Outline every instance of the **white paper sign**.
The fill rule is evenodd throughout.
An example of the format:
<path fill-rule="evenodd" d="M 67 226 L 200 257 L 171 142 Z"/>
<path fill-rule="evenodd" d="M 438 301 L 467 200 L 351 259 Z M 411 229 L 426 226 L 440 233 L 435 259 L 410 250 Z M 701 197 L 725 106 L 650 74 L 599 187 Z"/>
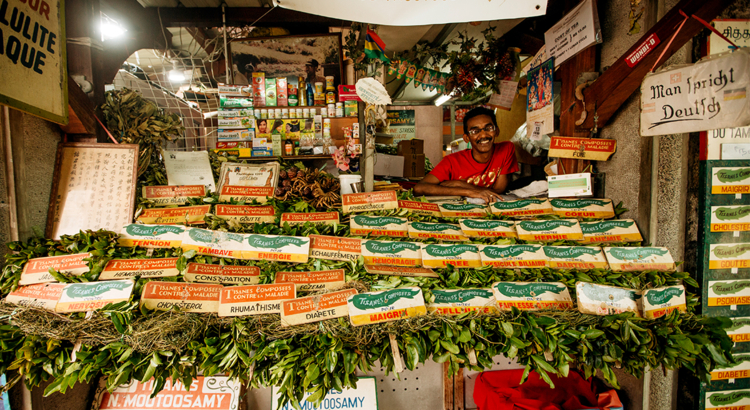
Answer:
<path fill-rule="evenodd" d="M 215 193 L 216 189 L 207 151 L 189 152 L 168 151 L 163 153 L 163 157 L 167 173 L 168 185 L 205 185 L 211 191 Z"/>
<path fill-rule="evenodd" d="M 366 77 L 357 81 L 356 86 L 356 93 L 366 103 L 374 105 L 387 105 L 392 103 L 391 99 L 387 91 L 383 85 L 372 77 Z"/>
<path fill-rule="evenodd" d="M 721 160 L 743 160 L 750 159 L 750 143 L 740 143 L 728 144 L 724 143 L 726 144 L 721 144 Z"/>
<path fill-rule="evenodd" d="M 345 388 L 340 392 L 331 388 L 319 407 L 316 407 L 311 403 L 307 401 L 311 393 L 306 393 L 300 403 L 301 409 L 350 409 L 377 410 L 377 392 L 376 381 L 374 377 L 359 377 L 357 383 L 357 389 Z M 274 386 L 272 390 L 271 410 L 293 410 L 292 405 L 288 403 L 282 407 L 278 407 L 278 400 L 280 396 L 278 387 Z"/>
<path fill-rule="evenodd" d="M 549 56 L 554 57 L 555 67 L 560 66 L 563 62 L 592 45 L 601 42 L 601 31 L 599 25 L 596 7 L 596 3 L 592 0 L 585 0 L 578 5 L 545 33 L 545 45 Z"/>
<path fill-rule="evenodd" d="M 737 19 L 727 20 L 714 19 L 712 22 L 715 28 L 726 37 L 739 47 L 750 47 L 750 20 L 741 20 Z M 711 32 L 709 39 L 709 54 L 716 54 L 730 50 L 730 43 L 720 37 L 715 33 Z"/>

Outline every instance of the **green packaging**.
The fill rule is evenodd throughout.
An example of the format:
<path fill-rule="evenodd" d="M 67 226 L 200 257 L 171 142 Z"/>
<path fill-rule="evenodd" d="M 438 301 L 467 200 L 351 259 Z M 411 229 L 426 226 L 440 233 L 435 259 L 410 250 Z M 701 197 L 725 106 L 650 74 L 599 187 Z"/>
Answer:
<path fill-rule="evenodd" d="M 277 89 L 276 91 L 277 86 L 275 78 L 265 78 L 266 86 L 266 106 L 273 106 L 273 107 L 277 106 Z"/>
<path fill-rule="evenodd" d="M 344 102 L 344 106 L 345 114 L 343 114 L 347 117 L 358 117 L 358 106 L 357 101 L 353 100 L 349 100 Z"/>
<path fill-rule="evenodd" d="M 288 101 L 288 106 L 294 107 L 299 105 L 299 79 L 296 77 L 287 77 Z"/>

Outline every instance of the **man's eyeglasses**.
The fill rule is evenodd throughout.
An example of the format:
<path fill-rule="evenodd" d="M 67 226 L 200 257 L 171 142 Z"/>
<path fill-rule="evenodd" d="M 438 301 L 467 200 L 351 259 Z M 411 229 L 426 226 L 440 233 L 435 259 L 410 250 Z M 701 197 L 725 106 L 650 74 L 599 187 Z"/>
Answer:
<path fill-rule="evenodd" d="M 483 131 L 489 133 L 493 133 L 496 129 L 496 128 L 493 124 L 489 124 L 482 129 L 483 128 L 474 128 L 469 130 L 468 133 L 469 135 L 474 136 L 478 134 Z"/>

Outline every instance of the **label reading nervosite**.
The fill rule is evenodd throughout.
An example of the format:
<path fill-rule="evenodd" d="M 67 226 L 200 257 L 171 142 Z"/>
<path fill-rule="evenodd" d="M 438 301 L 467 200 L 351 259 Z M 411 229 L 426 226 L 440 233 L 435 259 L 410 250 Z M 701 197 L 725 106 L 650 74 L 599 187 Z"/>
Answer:
<path fill-rule="evenodd" d="M 709 281 L 708 292 L 708 306 L 721 306 L 744 305 L 750 305 L 750 280 L 731 280 L 727 281 Z"/>
<path fill-rule="evenodd" d="M 682 312 L 686 312 L 686 297 L 685 288 L 681 285 L 656 288 L 643 291 L 642 306 L 643 304 L 643 317 L 650 319 L 655 319 L 666 315 L 675 310 Z"/>
<path fill-rule="evenodd" d="M 60 313 L 83 312 L 93 311 L 101 308 L 110 303 L 117 303 L 129 300 L 134 286 L 134 280 L 115 280 L 117 281 L 77 283 L 67 284 L 63 290 L 54 311 Z"/>
<path fill-rule="evenodd" d="M 405 266 L 422 266 L 422 258 L 421 247 L 419 243 L 366 240 L 362 240 L 362 245 L 361 249 L 365 264 L 378 265 Z"/>
<path fill-rule="evenodd" d="M 181 246 L 183 235 L 187 228 L 180 226 L 129 224 L 124 226 L 120 233 L 118 240 L 118 245 L 129 247 L 137 246 L 147 248 L 176 248 Z"/>
<path fill-rule="evenodd" d="M 750 167 L 714 167 L 712 170 L 712 181 L 711 194 L 746 194 L 750 193 Z"/>
<path fill-rule="evenodd" d="M 66 255 L 36 258 L 32 258 L 25 264 L 19 281 L 19 285 L 27 285 L 39 283 L 56 282 L 49 272 L 50 268 L 54 269 L 59 272 L 75 275 L 82 275 L 90 270 L 83 259 L 93 256 L 89 253 L 80 253 L 78 254 Z"/>
<path fill-rule="evenodd" d="M 727 334 L 734 343 L 739 343 L 750 342 L 750 317 L 735 317 L 729 319 L 732 321 L 732 325 L 724 330 L 728 333 Z"/>
<path fill-rule="evenodd" d="M 181 186 L 144 186 L 142 190 L 143 197 L 151 202 L 155 206 L 183 205 L 189 202 L 189 198 L 204 198 L 206 195 L 206 186 L 202 185 L 183 185 Z"/>
<path fill-rule="evenodd" d="M 750 354 L 734 354 L 733 357 L 738 362 L 737 364 L 725 367 L 718 366 L 711 373 L 711 381 L 734 379 L 741 379 L 750 378 Z"/>
<path fill-rule="evenodd" d="M 462 219 L 459 222 L 463 234 L 470 238 L 517 238 L 517 234 L 514 221 L 488 220 Z"/>
<path fill-rule="evenodd" d="M 706 410 L 750 410 L 750 389 L 745 389 L 743 390 L 734 390 L 724 391 L 706 392 L 705 407 Z"/>
<path fill-rule="evenodd" d="M 355 289 L 348 289 L 340 291 L 283 301 L 281 313 L 281 326 L 284 327 L 294 325 L 316 322 L 329 319 L 349 316 L 349 310 L 347 301 L 349 297 L 358 293 Z"/>
<path fill-rule="evenodd" d="M 237 202 L 253 202 L 254 200 L 260 203 L 265 203 L 268 201 L 268 197 L 272 197 L 274 188 L 272 187 L 233 186 L 231 185 L 226 185 L 221 188 L 219 199 L 220 202 L 229 202 L 233 200 Z"/>
<path fill-rule="evenodd" d="M 296 298 L 295 284 L 290 283 L 276 284 L 252 285 L 225 287 L 221 292 L 221 304 L 219 308 L 219 317 L 253 315 L 277 313 L 281 313 L 281 305 L 283 301 Z"/>
<path fill-rule="evenodd" d="M 58 283 L 42 283 L 26 286 L 20 286 L 14 291 L 8 294 L 5 301 L 9 303 L 24 307 L 37 308 L 54 311 L 60 297 L 66 284 Z"/>
<path fill-rule="evenodd" d="M 432 302 L 428 304 L 428 311 L 431 313 L 435 312 L 440 314 L 457 315 L 474 311 L 479 311 L 483 313 L 490 313 L 496 310 L 495 306 L 496 304 L 492 289 L 456 289 L 452 290 L 440 289 L 431 290 L 433 298 Z"/>
<path fill-rule="evenodd" d="M 189 228 L 183 238 L 181 248 L 186 252 L 191 250 L 195 250 L 197 254 L 227 258 L 241 259 L 245 248 L 244 241 L 246 236 L 242 234 L 196 228 Z"/>
<path fill-rule="evenodd" d="M 365 265 L 365 269 L 368 273 L 372 274 L 394 276 L 421 277 L 430 277 L 437 278 L 440 276 L 431 269 L 427 268 L 419 267 L 393 266 L 383 265 Z"/>
<path fill-rule="evenodd" d="M 497 268 L 541 268 L 547 265 L 547 257 L 543 250 L 541 245 L 478 245 L 481 261 L 483 266 L 491 266 Z"/>
<path fill-rule="evenodd" d="M 580 312 L 585 314 L 602 315 L 612 315 L 627 312 L 632 312 L 641 317 L 638 305 L 640 297 L 638 290 L 596 284 L 584 282 L 576 282 L 577 305 Z"/>
<path fill-rule="evenodd" d="M 750 231 L 750 205 L 740 205 L 736 206 L 711 206 L 711 214 L 710 231 L 713 232 Z"/>
<path fill-rule="evenodd" d="M 318 213 L 282 213 L 280 223 L 281 226 L 287 223 L 290 225 L 302 225 L 309 222 L 315 224 L 335 225 L 339 223 L 339 212 L 320 212 Z"/>
<path fill-rule="evenodd" d="M 409 224 L 407 219 L 403 218 L 386 216 L 377 216 L 355 215 L 350 218 L 350 235 L 365 236 L 369 235 L 373 237 L 379 236 L 400 237 L 407 237 Z"/>
<path fill-rule="evenodd" d="M 157 259 L 115 259 L 108 261 L 97 280 L 112 280 L 133 278 L 139 276 L 143 278 L 168 277 L 178 276 L 179 272 L 176 265 L 178 258 L 161 258 Z"/>
<path fill-rule="evenodd" d="M 274 235 L 260 235 L 252 234 L 246 236 L 246 246 L 243 256 L 244 259 L 259 260 L 267 260 L 298 263 L 304 263 L 308 261 L 309 257 L 309 249 L 310 239 L 306 237 L 278 236 Z"/>
<path fill-rule="evenodd" d="M 211 205 L 202 205 L 200 206 L 194 206 L 170 208 L 162 208 L 146 209 L 138 216 L 137 221 L 144 224 L 168 225 L 175 224 L 186 224 L 190 225 L 199 224 L 205 224 L 204 218 L 210 211 Z"/>
<path fill-rule="evenodd" d="M 169 310 L 177 306 L 182 312 L 213 313 L 218 312 L 220 299 L 223 286 L 216 284 L 205 284 L 183 283 L 150 281 L 144 285 L 143 291 L 141 299 L 147 308 L 158 310 Z"/>
<path fill-rule="evenodd" d="M 521 310 L 562 309 L 568 309 L 574 306 L 567 287 L 563 283 L 557 282 L 497 282 L 492 285 L 492 289 L 499 309 L 504 311 L 509 310 L 515 307 Z"/>
<path fill-rule="evenodd" d="M 569 240 L 578 241 L 583 240 L 583 235 L 578 220 L 572 219 L 561 220 L 517 221 L 516 228 L 519 239 L 530 241 L 539 241 L 546 242 L 562 240 Z"/>
<path fill-rule="evenodd" d="M 443 268 L 450 264 L 457 268 L 477 268 L 482 266 L 477 245 L 461 244 L 449 244 L 445 245 L 435 244 L 422 244 L 422 266 L 429 268 Z"/>
<path fill-rule="evenodd" d="M 228 265 L 221 265 L 194 263 L 189 263 L 184 275 L 184 279 L 189 282 L 194 282 L 224 284 L 258 284 L 260 281 L 260 268 L 256 266 Z"/>
<path fill-rule="evenodd" d="M 377 292 L 363 293 L 350 296 L 348 300 L 349 316 L 353 326 L 357 326 L 369 324 L 386 322 L 424 315 L 427 313 L 422 291 L 419 287 L 406 287 L 396 289 Z"/>
<path fill-rule="evenodd" d="M 275 209 L 271 206 L 259 206 L 237 205 L 228 205 L 218 204 L 216 207 L 215 215 L 220 218 L 237 222 L 241 224 L 262 223 L 276 223 Z"/>
<path fill-rule="evenodd" d="M 275 278 L 274 283 L 291 283 L 295 284 L 297 291 L 310 291 L 335 290 L 344 287 L 345 283 L 345 273 L 344 269 L 337 269 L 333 270 L 296 272 L 277 272 Z"/>
<path fill-rule="evenodd" d="M 548 259 L 547 266 L 553 269 L 606 269 L 608 265 L 606 258 L 601 248 L 597 247 L 571 246 L 544 246 L 543 250 Z"/>
<path fill-rule="evenodd" d="M 490 207 L 491 212 L 496 215 L 513 216 L 519 217 L 524 216 L 550 215 L 553 214 L 552 207 L 548 199 L 523 199 L 512 201 L 497 201 L 491 204 Z"/>
<path fill-rule="evenodd" d="M 605 247 L 604 250 L 610 269 L 614 271 L 645 271 L 649 270 L 666 271 L 675 271 L 675 264 L 668 249 L 661 247 Z"/>
<path fill-rule="evenodd" d="M 615 217 L 614 208 L 610 199 L 556 199 L 550 199 L 550 203 L 553 209 L 554 214 L 564 217 L 571 218 L 596 218 L 609 219 Z"/>
<path fill-rule="evenodd" d="M 355 260 L 362 254 L 361 249 L 361 240 L 356 238 L 336 237 L 332 236 L 314 235 L 310 235 L 309 257 L 328 260 L 351 261 Z"/>
<path fill-rule="evenodd" d="M 580 226 L 583 234 L 583 239 L 582 243 L 607 243 L 630 242 L 642 242 L 643 238 L 634 220 L 630 219 L 616 220 L 589 222 L 580 222 Z"/>
<path fill-rule="evenodd" d="M 750 243 L 729 243 L 725 244 L 714 244 L 710 245 L 709 258 L 709 269 L 715 269 L 750 268 Z"/>
<path fill-rule="evenodd" d="M 488 216 L 488 209 L 485 205 L 471 204 L 453 204 L 447 203 L 438 205 L 442 216 L 446 218 L 452 217 L 459 218 L 480 218 Z"/>
<path fill-rule="evenodd" d="M 397 193 L 394 191 L 379 191 L 374 192 L 347 194 L 342 195 L 342 205 L 344 213 L 359 212 L 383 210 L 398 209 L 398 204 Z"/>
<path fill-rule="evenodd" d="M 439 206 L 435 204 L 427 202 L 414 201 L 398 200 L 398 206 L 399 208 L 408 210 L 410 213 L 418 215 L 441 217 L 442 215 Z"/>
<path fill-rule="evenodd" d="M 408 226 L 409 236 L 410 238 L 419 239 L 427 239 L 431 238 L 446 241 L 468 241 L 469 239 L 463 232 L 459 225 L 443 223 L 410 222 Z"/>

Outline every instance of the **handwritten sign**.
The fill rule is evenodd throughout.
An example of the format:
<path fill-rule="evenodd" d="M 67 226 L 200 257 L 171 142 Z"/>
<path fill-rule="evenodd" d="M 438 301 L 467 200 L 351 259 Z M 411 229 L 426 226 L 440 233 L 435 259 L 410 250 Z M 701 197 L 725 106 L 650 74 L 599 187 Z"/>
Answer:
<path fill-rule="evenodd" d="M 548 55 L 555 58 L 556 67 L 590 46 L 601 42 L 601 34 L 595 1 L 589 0 L 585 0 L 568 13 L 558 22 L 545 32 L 544 37 Z"/>
<path fill-rule="evenodd" d="M 645 318 L 652 319 L 658 318 L 668 314 L 673 311 L 686 312 L 686 295 L 685 288 L 680 284 L 675 286 L 671 286 L 645 290 L 643 293 L 642 305 L 643 303 L 643 314 Z"/>
<path fill-rule="evenodd" d="M 470 238 L 517 238 L 517 234 L 514 221 L 488 220 L 461 219 L 459 222 L 460 227 L 464 235 Z"/>
<path fill-rule="evenodd" d="M 721 146 L 721 159 L 726 160 L 743 160 L 750 159 L 750 143 L 722 143 Z"/>
<path fill-rule="evenodd" d="M 410 238 L 419 239 L 437 239 L 443 241 L 468 241 L 469 239 L 462 231 L 459 225 L 443 223 L 412 222 L 408 224 L 408 233 Z"/>
<path fill-rule="evenodd" d="M 405 209 L 412 214 L 428 216 L 432 216 L 441 217 L 442 215 L 439 208 L 437 204 L 426 202 L 414 201 L 398 200 L 398 207 L 401 209 Z"/>
<path fill-rule="evenodd" d="M 640 295 L 637 290 L 596 284 L 584 282 L 576 282 L 576 288 L 577 302 L 578 308 L 581 313 L 605 316 L 618 314 L 626 312 L 632 312 L 641 317 L 638 306 L 638 302 Z"/>
<path fill-rule="evenodd" d="M 446 268 L 449 264 L 457 268 L 476 268 L 482 266 L 477 245 L 461 244 L 451 244 L 447 245 L 431 244 L 422 244 L 422 263 L 424 267 L 433 268 Z"/>
<path fill-rule="evenodd" d="M 430 277 L 437 278 L 440 276 L 431 269 L 428 268 L 416 267 L 394 266 L 382 265 L 365 265 L 365 269 L 369 274 L 394 276 L 417 277 Z"/>
<path fill-rule="evenodd" d="M 219 317 L 254 315 L 276 313 L 281 313 L 281 305 L 282 301 L 294 299 L 296 296 L 295 285 L 290 283 L 277 284 L 253 285 L 226 287 L 221 292 L 221 304 L 219 308 Z"/>
<path fill-rule="evenodd" d="M 446 218 L 480 218 L 488 216 L 488 209 L 485 205 L 469 204 L 453 204 L 447 203 L 438 205 L 442 216 Z"/>
<path fill-rule="evenodd" d="M 659 247 L 605 247 L 604 251 L 611 270 L 616 271 L 645 271 L 649 270 L 666 271 L 675 271 L 675 265 L 671 255 L 667 248 Z"/>
<path fill-rule="evenodd" d="M 77 283 L 67 284 L 64 289 L 55 308 L 55 312 L 62 313 L 82 312 L 93 311 L 99 309 L 110 303 L 117 303 L 129 300 L 134 286 L 134 280 L 114 280 L 116 281 Z"/>
<path fill-rule="evenodd" d="M 735 206 L 711 206 L 711 222 L 710 232 L 750 231 L 750 205 L 739 205 Z"/>
<path fill-rule="evenodd" d="M 360 236 L 378 236 L 401 237 L 407 237 L 409 224 L 408 220 L 404 218 L 385 216 L 377 216 L 355 215 L 350 218 L 350 234 Z"/>
<path fill-rule="evenodd" d="M 563 283 L 557 282 L 551 282 L 547 283 L 539 282 L 497 282 L 492 285 L 492 288 L 499 310 L 504 311 L 510 311 L 514 307 L 520 310 L 563 309 L 573 308 L 573 303 L 567 287 Z"/>
<path fill-rule="evenodd" d="M 329 236 L 317 235 L 310 235 L 309 257 L 314 258 L 329 260 L 352 261 L 357 259 L 362 254 L 361 249 L 361 240 L 356 238 L 350 238 Z"/>
<path fill-rule="evenodd" d="M 519 239 L 529 241 L 535 241 L 548 242 L 562 240 L 569 240 L 578 241 L 583 240 L 583 235 L 578 221 L 574 219 L 567 219 L 563 220 L 520 221 L 516 225 Z"/>
<path fill-rule="evenodd" d="M 523 199 L 512 201 L 497 201 L 491 204 L 490 207 L 491 212 L 496 215 L 502 215 L 512 217 L 544 215 L 549 215 L 553 213 L 552 207 L 548 199 L 535 199 Z"/>
<path fill-rule="evenodd" d="M 398 208 L 398 200 L 396 191 L 379 191 L 374 192 L 347 194 L 342 195 L 342 204 L 344 213 L 386 210 Z"/>
<path fill-rule="evenodd" d="M 196 206 L 169 208 L 146 209 L 138 216 L 137 221 L 144 224 L 168 225 L 175 224 L 185 224 L 189 225 L 198 224 L 205 224 L 204 218 L 210 211 L 211 205 Z"/>
<path fill-rule="evenodd" d="M 396 289 L 377 292 L 371 292 L 358 294 L 350 296 L 348 300 L 349 315 L 352 326 L 359 326 L 369 324 L 386 322 L 424 315 L 427 312 L 422 291 L 419 287 L 405 287 Z"/>
<path fill-rule="evenodd" d="M 228 265 L 221 265 L 194 263 L 189 263 L 183 279 L 189 282 L 215 283 L 218 284 L 256 284 L 260 282 L 260 268 L 256 266 Z"/>
<path fill-rule="evenodd" d="M 335 225 L 339 223 L 339 212 L 320 212 L 318 213 L 282 213 L 280 223 L 281 227 L 285 224 L 294 225 L 301 225 L 309 222 L 315 224 Z"/>
<path fill-rule="evenodd" d="M 613 205 L 611 199 L 556 199 L 550 200 L 554 214 L 564 217 L 571 218 L 586 218 L 609 219 L 615 216 Z"/>
<path fill-rule="evenodd" d="M 341 317 L 347 317 L 349 313 L 347 301 L 349 297 L 358 293 L 355 289 L 348 289 L 340 291 L 334 292 L 302 298 L 293 299 L 282 302 L 281 317 L 281 327 L 315 322 Z"/>
<path fill-rule="evenodd" d="M 275 209 L 271 206 L 257 206 L 235 205 L 229 205 L 217 204 L 215 215 L 220 218 L 236 222 L 241 224 L 260 223 L 276 223 Z"/>
<path fill-rule="evenodd" d="M 155 206 L 183 205 L 189 202 L 189 198 L 204 198 L 206 195 L 206 185 L 183 185 L 181 186 L 144 186 L 142 189 L 142 195 L 144 199 L 147 199 Z"/>
<path fill-rule="evenodd" d="M 66 284 L 58 283 L 42 283 L 26 286 L 20 286 L 14 291 L 9 293 L 4 301 L 20 306 L 32 308 L 36 308 L 54 311 L 60 297 Z"/>
<path fill-rule="evenodd" d="M 187 232 L 184 234 L 181 246 L 184 252 L 193 250 L 200 255 L 214 256 L 224 258 L 243 259 L 245 247 L 244 242 L 246 236 L 242 234 L 196 228 L 188 228 Z"/>
<path fill-rule="evenodd" d="M 428 312 L 449 315 L 458 315 L 469 312 L 478 311 L 484 313 L 490 313 L 496 310 L 495 306 L 496 304 L 492 290 L 488 289 L 455 289 L 451 290 L 439 289 L 431 290 L 433 298 L 432 302 L 428 304 Z"/>
<path fill-rule="evenodd" d="M 137 246 L 147 248 L 177 248 L 181 246 L 183 235 L 187 228 L 180 226 L 168 226 L 135 224 L 128 224 L 123 227 L 118 238 L 118 245 L 129 247 Z"/>
<path fill-rule="evenodd" d="M 607 161 L 616 150 L 616 140 L 612 139 L 590 138 L 560 137 L 554 136 L 551 139 L 548 157 L 582 159 L 588 160 L 603 161 Z"/>
<path fill-rule="evenodd" d="M 260 235 L 252 234 L 246 236 L 245 249 L 243 252 L 243 259 L 260 260 L 268 260 L 299 263 L 307 262 L 309 258 L 309 249 L 310 239 L 306 237 L 299 237 L 268 235 Z"/>
<path fill-rule="evenodd" d="M 263 187 L 241 186 L 225 185 L 221 187 L 219 198 L 219 202 L 229 202 L 233 201 L 238 202 L 244 202 L 249 203 L 255 201 L 259 203 L 265 203 L 268 201 L 268 197 L 273 197 L 274 192 L 274 187 Z"/>
<path fill-rule="evenodd" d="M 57 281 L 49 274 L 49 269 L 53 269 L 59 272 L 74 275 L 80 275 L 90 271 L 84 259 L 93 256 L 89 253 L 79 253 L 79 254 L 55 256 L 38 258 L 32 258 L 25 264 L 19 281 L 19 285 L 27 285 L 39 283 L 53 282 Z"/>
<path fill-rule="evenodd" d="M 115 259 L 108 261 L 97 280 L 105 280 L 126 279 L 138 277 L 146 278 L 163 277 L 173 277 L 178 275 L 179 271 L 176 266 L 178 258 L 159 258 L 155 259 Z"/>
<path fill-rule="evenodd" d="M 418 266 L 422 265 L 421 247 L 419 243 L 366 240 L 363 240 L 361 249 L 365 264 L 378 265 L 405 266 Z"/>
<path fill-rule="evenodd" d="M 478 245 L 481 261 L 483 266 L 491 266 L 497 268 L 508 268 L 512 269 L 519 268 L 541 268 L 546 266 L 548 258 L 544 252 L 541 245 Z"/>
<path fill-rule="evenodd" d="M 601 248 L 597 247 L 571 246 L 544 246 L 543 250 L 548 259 L 547 266 L 552 269 L 606 269 L 608 266 L 606 258 Z"/>
<path fill-rule="evenodd" d="M 590 222 L 581 222 L 580 225 L 584 238 L 582 242 L 587 244 L 592 243 L 607 243 L 630 242 L 642 242 L 643 239 L 637 226 L 634 220 L 629 219 L 617 220 Z"/>
<path fill-rule="evenodd" d="M 294 283 L 297 291 L 310 291 L 333 290 L 343 288 L 346 281 L 345 276 L 345 272 L 342 268 L 333 270 L 298 272 L 277 272 L 274 283 Z"/>
<path fill-rule="evenodd" d="M 379 82 L 375 79 L 370 77 L 365 77 L 358 80 L 356 84 L 356 92 L 363 102 L 373 105 L 388 105 L 392 103 L 391 99 L 383 84 Z"/>
<path fill-rule="evenodd" d="M 208 313 L 214 313 L 218 312 L 221 293 L 223 286 L 216 284 L 201 284 L 166 282 L 150 281 L 144 285 L 141 300 L 147 308 L 158 310 L 170 310 L 177 306 L 182 312 Z"/>

